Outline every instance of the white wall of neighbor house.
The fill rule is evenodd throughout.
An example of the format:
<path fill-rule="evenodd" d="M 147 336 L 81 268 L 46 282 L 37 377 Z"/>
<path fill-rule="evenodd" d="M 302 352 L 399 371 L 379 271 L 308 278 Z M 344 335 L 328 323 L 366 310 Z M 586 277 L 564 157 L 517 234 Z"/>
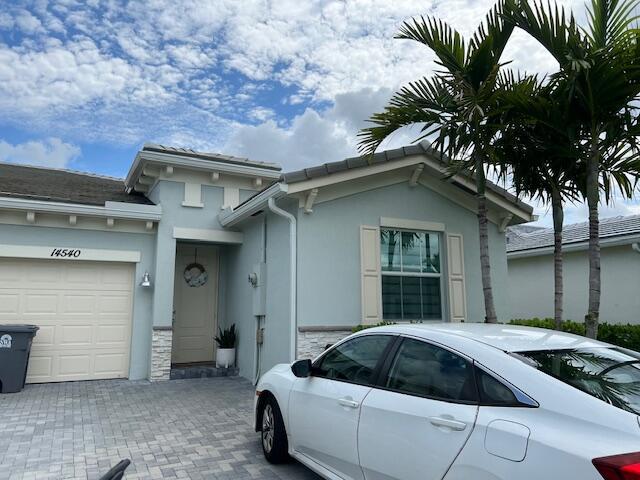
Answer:
<path fill-rule="evenodd" d="M 444 228 L 443 236 L 449 233 L 462 235 L 464 244 L 464 262 L 466 290 L 467 322 L 484 322 L 484 307 L 480 268 L 477 214 L 444 196 L 421 185 L 410 187 L 407 181 L 374 189 L 337 199 L 315 204 L 311 214 L 299 214 L 298 240 L 299 244 L 299 325 L 303 328 L 313 326 L 354 326 L 362 322 L 361 286 L 360 225 L 380 226 L 380 217 L 385 217 L 414 222 L 427 222 L 443 224 Z M 499 232 L 497 225 L 490 223 L 490 248 L 494 294 L 499 320 L 506 320 L 509 314 L 507 288 L 507 271 L 504 234 Z M 445 281 L 443 294 L 446 320 L 449 300 Z M 447 270 L 446 261 L 443 261 L 445 275 Z"/>
<path fill-rule="evenodd" d="M 610 323 L 629 323 L 640 324 L 640 254 L 632 250 L 631 245 L 602 248 L 601 262 L 602 282 L 602 293 L 600 321 Z M 529 257 L 513 258 L 508 259 L 508 284 L 512 318 L 553 317 L 554 311 L 554 280 L 552 255 L 542 255 Z M 564 319 L 582 322 L 588 306 L 588 257 L 586 251 L 564 253 Z"/>
<path fill-rule="evenodd" d="M 8 245 L 15 246 L 16 251 L 28 247 L 49 247 L 79 249 L 90 249 L 93 253 L 103 251 L 108 254 L 102 256 L 108 262 L 109 252 L 128 251 L 140 252 L 140 261 L 134 264 L 132 325 L 129 370 L 129 379 L 143 379 L 148 377 L 149 369 L 149 352 L 151 340 L 152 310 L 152 302 L 153 290 L 138 286 L 146 270 L 155 280 L 155 236 L 153 232 L 143 233 L 130 233 L 115 231 L 46 227 L 14 225 L 4 224 L 0 229 L 0 245 Z M 59 262 L 81 261 L 82 260 L 52 259 L 52 264 Z M 87 219 L 86 226 L 96 221 Z M 78 219 L 78 224 L 84 224 L 84 219 Z M 144 226 L 139 229 L 144 232 Z M 114 226 L 118 225 L 117 219 Z M 100 265 L 99 262 L 92 265 Z"/>

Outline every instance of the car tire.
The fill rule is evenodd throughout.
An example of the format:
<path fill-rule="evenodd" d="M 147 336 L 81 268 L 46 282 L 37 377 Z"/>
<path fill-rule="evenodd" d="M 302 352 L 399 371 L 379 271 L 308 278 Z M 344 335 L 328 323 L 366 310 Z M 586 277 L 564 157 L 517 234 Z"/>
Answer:
<path fill-rule="evenodd" d="M 277 402 L 271 395 L 265 402 L 261 417 L 261 442 L 264 455 L 268 462 L 275 464 L 286 463 L 290 459 L 288 453 L 288 441 L 282 415 Z"/>

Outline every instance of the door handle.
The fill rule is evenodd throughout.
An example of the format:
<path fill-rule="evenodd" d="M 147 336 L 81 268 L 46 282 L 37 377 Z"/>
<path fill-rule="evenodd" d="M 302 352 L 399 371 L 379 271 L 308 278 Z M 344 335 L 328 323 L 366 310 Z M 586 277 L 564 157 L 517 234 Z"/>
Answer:
<path fill-rule="evenodd" d="M 442 417 L 429 417 L 428 419 L 433 426 L 439 427 L 443 427 L 448 428 L 455 431 L 462 431 L 466 429 L 467 425 L 466 423 L 458 421 L 453 419 Z"/>
<path fill-rule="evenodd" d="M 353 408 L 354 409 L 359 407 L 359 402 L 353 400 L 349 398 L 342 398 L 338 400 L 338 403 L 342 406 L 349 408 Z"/>

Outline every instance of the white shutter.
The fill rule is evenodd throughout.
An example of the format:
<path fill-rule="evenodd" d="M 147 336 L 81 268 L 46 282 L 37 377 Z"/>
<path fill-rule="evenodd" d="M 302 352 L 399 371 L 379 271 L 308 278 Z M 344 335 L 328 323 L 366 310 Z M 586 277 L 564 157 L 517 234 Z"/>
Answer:
<path fill-rule="evenodd" d="M 378 227 L 362 225 L 360 233 L 361 245 L 361 285 L 362 307 L 362 324 L 375 324 L 381 321 L 381 282 L 380 273 L 381 269 L 380 264 L 380 231 Z"/>
<path fill-rule="evenodd" d="M 464 247 L 462 234 L 447 234 L 448 272 L 448 282 L 449 298 L 450 318 L 452 322 L 465 322 L 467 314 L 464 263 Z"/>

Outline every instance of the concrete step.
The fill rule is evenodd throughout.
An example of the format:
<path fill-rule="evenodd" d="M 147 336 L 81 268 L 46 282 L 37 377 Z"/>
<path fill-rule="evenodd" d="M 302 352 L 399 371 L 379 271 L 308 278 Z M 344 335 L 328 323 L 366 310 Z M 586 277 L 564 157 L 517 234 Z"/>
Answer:
<path fill-rule="evenodd" d="M 214 362 L 210 363 L 186 364 L 172 365 L 170 375 L 170 379 L 210 378 L 212 377 L 233 376 L 238 376 L 240 370 L 236 367 L 225 368 L 216 366 Z"/>

